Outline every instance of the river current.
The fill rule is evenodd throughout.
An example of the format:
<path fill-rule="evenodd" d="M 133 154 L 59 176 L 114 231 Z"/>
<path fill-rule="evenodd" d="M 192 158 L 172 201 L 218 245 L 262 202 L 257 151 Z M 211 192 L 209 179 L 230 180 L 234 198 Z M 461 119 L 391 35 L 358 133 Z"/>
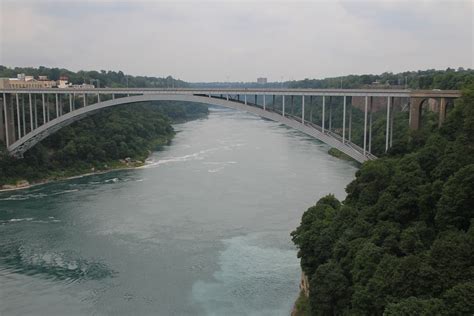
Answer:
<path fill-rule="evenodd" d="M 241 112 L 213 107 L 207 118 L 176 125 L 177 134 L 171 144 L 152 154 L 144 168 L 111 172 L 42 185 L 19 191 L 0 193 L 0 315 L 288 315 L 297 296 L 300 270 L 295 248 L 289 234 L 299 224 L 302 213 L 323 195 L 333 193 L 339 198 L 345 198 L 344 188 L 354 177 L 356 166 L 329 156 L 327 146 L 300 133 L 275 123 Z"/>

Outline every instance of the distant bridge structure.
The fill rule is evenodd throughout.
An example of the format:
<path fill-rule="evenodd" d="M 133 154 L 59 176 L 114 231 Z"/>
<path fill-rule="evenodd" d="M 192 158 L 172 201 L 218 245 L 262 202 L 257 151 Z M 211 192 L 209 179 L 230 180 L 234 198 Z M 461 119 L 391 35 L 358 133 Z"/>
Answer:
<path fill-rule="evenodd" d="M 447 104 L 461 95 L 459 90 L 409 90 L 381 89 L 200 89 L 181 88 L 177 89 L 139 88 L 61 89 L 50 88 L 48 89 L 0 89 L 0 141 L 4 142 L 10 154 L 16 157 L 22 157 L 25 152 L 43 139 L 76 121 L 93 114 L 103 109 L 123 104 L 152 101 L 175 101 L 194 102 L 225 107 L 245 111 L 273 121 L 278 122 L 307 134 L 341 151 L 359 162 L 377 159 L 371 152 L 373 98 L 385 99 L 386 115 L 386 127 L 385 131 L 386 151 L 391 145 L 391 138 L 393 134 L 393 110 L 396 99 L 409 107 L 411 129 L 418 129 L 421 123 L 422 105 L 429 99 L 437 99 L 439 104 L 439 120 L 440 124 L 445 120 Z M 353 98 L 363 99 L 364 125 L 363 145 L 359 146 L 351 141 L 352 112 L 348 112 Z M 330 98 L 338 98 L 343 108 L 342 128 L 337 131 L 332 128 L 332 112 L 335 105 Z M 309 120 L 305 106 L 311 105 L 318 97 L 321 108 L 321 123 L 316 123 Z M 295 99 L 299 99 L 301 113 L 297 116 L 289 112 L 289 108 L 293 110 Z M 277 110 L 274 98 L 280 98 L 281 102 Z"/>

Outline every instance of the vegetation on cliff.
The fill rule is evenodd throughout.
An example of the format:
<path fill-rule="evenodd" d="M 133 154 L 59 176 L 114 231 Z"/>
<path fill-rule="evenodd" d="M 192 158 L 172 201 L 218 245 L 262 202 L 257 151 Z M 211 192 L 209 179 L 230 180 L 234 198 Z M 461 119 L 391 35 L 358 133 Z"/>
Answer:
<path fill-rule="evenodd" d="M 104 110 L 90 117 L 81 120 L 69 126 L 50 136 L 25 153 L 24 159 L 16 159 L 9 156 L 6 152 L 4 146 L 0 142 L 0 185 L 9 184 L 14 184 L 21 180 L 33 182 L 45 179 L 66 177 L 93 171 L 139 165 L 147 157 L 150 151 L 155 149 L 160 145 L 165 144 L 175 135 L 171 125 L 172 121 L 183 121 L 207 114 L 207 106 L 199 104 L 171 102 L 157 102 L 148 104 L 123 105 Z"/>
<path fill-rule="evenodd" d="M 312 315 L 472 315 L 474 311 L 474 214 L 474 85 L 470 85 L 449 115 L 446 122 L 440 129 L 427 133 L 420 132 L 410 133 L 398 150 L 383 158 L 363 164 L 354 181 L 347 186 L 347 198 L 341 202 L 332 195 L 325 196 L 303 214 L 301 224 L 292 234 L 293 241 L 298 246 L 302 269 L 310 279 L 310 305 Z"/>

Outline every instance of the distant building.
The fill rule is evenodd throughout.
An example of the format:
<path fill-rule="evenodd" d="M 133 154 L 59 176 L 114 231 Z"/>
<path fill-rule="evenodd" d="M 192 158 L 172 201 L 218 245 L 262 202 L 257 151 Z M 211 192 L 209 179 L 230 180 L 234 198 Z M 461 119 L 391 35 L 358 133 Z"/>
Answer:
<path fill-rule="evenodd" d="M 68 77 L 66 76 L 61 76 L 59 79 L 58 84 L 58 88 L 68 88 L 69 86 L 68 81 Z"/>
<path fill-rule="evenodd" d="M 257 83 L 260 84 L 267 84 L 267 78 L 265 77 L 259 77 L 261 78 L 257 78 Z"/>
<path fill-rule="evenodd" d="M 56 81 L 48 80 L 35 80 L 33 76 L 27 76 L 24 74 L 18 74 L 16 78 L 0 78 L 0 88 L 5 89 L 16 89 L 29 88 L 34 89 L 51 88 L 56 87 Z"/>

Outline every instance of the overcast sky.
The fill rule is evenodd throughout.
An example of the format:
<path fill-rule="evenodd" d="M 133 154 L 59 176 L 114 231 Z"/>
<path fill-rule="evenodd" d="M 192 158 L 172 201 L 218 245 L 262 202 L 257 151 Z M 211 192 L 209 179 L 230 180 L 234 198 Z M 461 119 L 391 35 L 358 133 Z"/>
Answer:
<path fill-rule="evenodd" d="M 200 0 L 173 1 L 41 0 L 0 0 L 0 64 L 8 66 L 36 66 L 62 67 L 74 70 L 120 70 L 133 75 L 173 76 L 188 81 L 255 81 L 260 75 L 274 81 L 293 79 L 318 78 L 350 74 L 393 72 L 433 68 L 442 69 L 449 67 L 473 68 L 474 44 L 473 36 L 474 0 L 349 1 L 241 0 L 204 1 Z"/>

